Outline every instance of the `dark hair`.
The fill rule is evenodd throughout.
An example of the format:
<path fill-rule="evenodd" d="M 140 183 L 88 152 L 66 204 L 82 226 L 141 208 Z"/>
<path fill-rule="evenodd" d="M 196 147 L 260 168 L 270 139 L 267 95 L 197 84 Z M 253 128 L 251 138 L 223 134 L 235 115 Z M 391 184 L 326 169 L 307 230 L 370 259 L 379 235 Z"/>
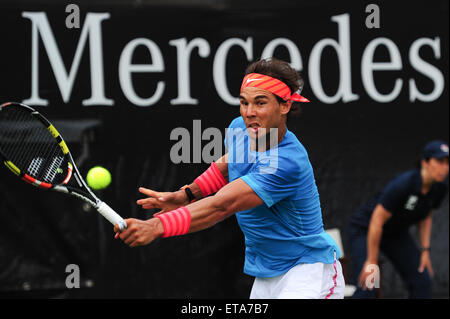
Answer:
<path fill-rule="evenodd" d="M 416 169 L 421 169 L 422 161 L 422 160 L 426 160 L 424 161 L 429 162 L 431 158 L 434 158 L 430 156 L 425 156 L 427 157 L 422 157 L 417 160 L 416 159 L 415 165 Z M 446 157 L 442 157 L 442 159 L 445 158 L 449 158 L 447 155 Z"/>
<path fill-rule="evenodd" d="M 252 73 L 257 73 L 267 75 L 277 79 L 285 83 L 290 89 L 292 94 L 302 89 L 303 88 L 304 82 L 300 74 L 295 69 L 291 67 L 289 63 L 275 58 L 268 59 L 260 59 L 250 64 L 245 71 L 245 75 Z M 300 115 L 301 111 L 300 102 L 293 102 L 290 110 L 287 116 L 288 121 L 291 117 L 296 117 Z M 280 96 L 275 95 L 279 103 L 286 102 Z"/>
<path fill-rule="evenodd" d="M 416 160 L 415 164 L 415 168 L 417 169 L 421 169 L 422 165 L 421 164 L 422 160 L 425 160 L 427 163 L 430 159 L 430 157 L 420 157 L 420 158 Z"/>

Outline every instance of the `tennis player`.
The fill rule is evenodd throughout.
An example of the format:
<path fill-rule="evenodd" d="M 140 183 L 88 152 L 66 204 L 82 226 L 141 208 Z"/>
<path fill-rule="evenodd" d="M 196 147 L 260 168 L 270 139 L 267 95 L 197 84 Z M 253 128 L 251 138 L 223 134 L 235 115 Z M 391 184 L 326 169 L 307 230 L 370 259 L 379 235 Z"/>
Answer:
<path fill-rule="evenodd" d="M 253 62 L 246 70 L 240 92 L 240 116 L 232 121 L 225 136 L 226 155 L 215 162 L 192 183 L 175 192 L 157 192 L 143 188 L 139 190 L 148 197 L 137 201 L 144 209 L 157 208 L 162 210 L 149 220 L 126 219 L 128 229 L 117 235 L 131 247 L 148 244 L 157 238 L 181 235 L 206 229 L 235 214 L 239 225 L 245 236 L 245 258 L 244 273 L 256 277 L 249 298 L 303 298 L 314 299 L 343 298 L 344 281 L 339 261 L 340 253 L 335 241 L 324 231 L 319 196 L 307 151 L 292 132 L 288 131 L 286 122 L 292 111 L 294 102 L 310 102 L 299 94 L 303 81 L 298 73 L 286 62 L 274 59 Z"/>
<path fill-rule="evenodd" d="M 418 168 L 400 174 L 388 183 L 386 187 L 370 201 L 358 209 L 351 217 L 348 231 L 354 271 L 356 276 L 355 280 L 359 286 L 352 298 L 374 298 L 376 294 L 374 283 L 370 281 L 373 276 L 373 265 L 377 266 L 380 249 L 393 264 L 406 284 L 410 298 L 431 298 L 433 270 L 430 257 L 430 241 L 432 221 L 432 211 L 439 207 L 448 192 L 448 186 L 446 182 L 449 170 L 449 149 L 446 143 L 438 139 L 427 144 L 424 148 Z M 418 225 L 420 247 L 418 248 L 408 229 L 413 225 Z"/>

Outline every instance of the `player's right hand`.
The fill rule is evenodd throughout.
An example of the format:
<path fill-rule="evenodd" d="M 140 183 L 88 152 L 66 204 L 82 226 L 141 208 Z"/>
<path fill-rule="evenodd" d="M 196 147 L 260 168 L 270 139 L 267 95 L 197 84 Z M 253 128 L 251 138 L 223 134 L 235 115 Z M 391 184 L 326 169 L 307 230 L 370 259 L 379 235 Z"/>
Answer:
<path fill-rule="evenodd" d="M 362 289 L 363 290 L 372 290 L 373 288 L 377 288 L 379 287 L 375 287 L 375 276 L 379 275 L 379 272 L 378 274 L 374 273 L 375 269 L 379 269 L 377 263 L 368 261 L 366 260 L 358 278 L 358 284 Z"/>
<path fill-rule="evenodd" d="M 173 192 L 159 192 L 151 190 L 146 188 L 140 187 L 138 191 L 149 197 L 137 200 L 137 204 L 140 205 L 144 209 L 160 209 L 160 211 L 154 215 L 156 215 L 170 211 L 189 204 L 189 202 L 184 190 L 181 190 Z"/>
<path fill-rule="evenodd" d="M 123 242 L 131 247 L 136 247 L 150 244 L 153 241 L 157 238 L 163 235 L 164 231 L 163 226 L 161 222 L 158 218 L 153 218 L 146 220 L 142 220 L 130 218 L 125 220 L 127 224 L 128 228 L 122 231 L 121 232 L 117 224 L 114 226 L 114 230 L 116 233 L 115 239 L 120 238 Z"/>

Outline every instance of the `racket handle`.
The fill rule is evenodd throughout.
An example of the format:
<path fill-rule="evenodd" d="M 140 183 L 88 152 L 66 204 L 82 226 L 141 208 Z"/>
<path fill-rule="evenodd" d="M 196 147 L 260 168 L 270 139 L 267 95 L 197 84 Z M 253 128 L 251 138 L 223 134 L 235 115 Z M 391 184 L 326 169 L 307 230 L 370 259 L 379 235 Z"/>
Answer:
<path fill-rule="evenodd" d="M 110 207 L 104 202 L 101 202 L 97 207 L 98 212 L 106 218 L 109 222 L 113 224 L 113 225 L 118 224 L 120 231 L 126 230 L 127 226 L 127 225 L 124 219 L 119 215 Z"/>

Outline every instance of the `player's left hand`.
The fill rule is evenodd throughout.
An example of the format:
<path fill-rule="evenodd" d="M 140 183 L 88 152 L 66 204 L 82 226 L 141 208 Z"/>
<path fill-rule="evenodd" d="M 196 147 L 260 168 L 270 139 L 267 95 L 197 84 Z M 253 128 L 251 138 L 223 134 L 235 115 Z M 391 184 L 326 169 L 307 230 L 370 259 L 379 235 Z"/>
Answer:
<path fill-rule="evenodd" d="M 159 214 L 167 212 L 189 204 L 189 202 L 184 190 L 181 190 L 173 192 L 159 192 L 146 188 L 140 187 L 138 191 L 149 197 L 137 200 L 137 204 L 140 205 L 144 209 L 161 209 L 155 216 Z"/>
<path fill-rule="evenodd" d="M 430 255 L 428 251 L 424 251 L 421 255 L 420 264 L 418 270 L 421 274 L 426 268 L 428 271 L 428 272 L 432 278 L 434 276 L 434 272 L 432 267 Z"/>
<path fill-rule="evenodd" d="M 125 244 L 129 245 L 131 247 L 136 247 L 145 245 L 149 244 L 154 240 L 159 237 L 164 233 L 164 229 L 161 222 L 158 218 L 152 218 L 148 220 L 142 220 L 136 219 L 130 218 L 132 219 L 126 219 L 127 227 L 124 231 L 120 232 L 120 230 L 117 224 L 114 226 L 114 230 L 116 233 L 115 239 L 119 238 L 123 240 Z"/>

